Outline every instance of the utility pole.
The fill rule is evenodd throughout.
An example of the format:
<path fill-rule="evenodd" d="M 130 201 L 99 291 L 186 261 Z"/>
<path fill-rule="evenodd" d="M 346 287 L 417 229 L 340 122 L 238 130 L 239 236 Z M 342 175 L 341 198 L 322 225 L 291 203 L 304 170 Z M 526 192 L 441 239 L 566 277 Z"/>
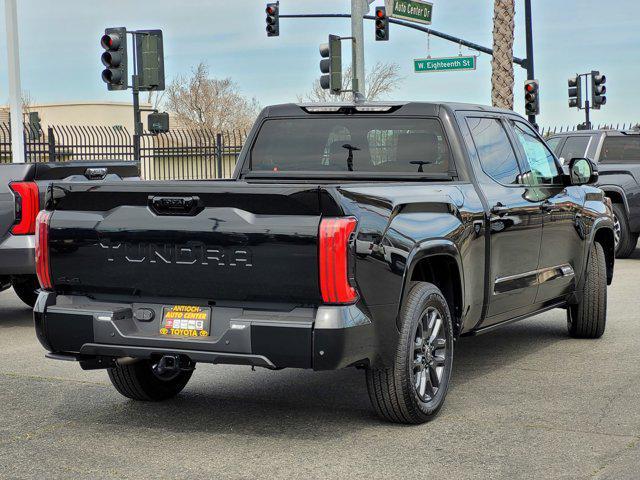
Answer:
<path fill-rule="evenodd" d="M 353 39 L 352 44 L 352 49 L 353 67 L 352 65 L 353 76 L 352 89 L 354 93 L 354 99 L 356 102 L 365 100 L 365 71 L 364 48 L 364 16 L 369 12 L 369 5 L 375 0 L 351 0 L 351 17 L 352 35 Z"/>
<path fill-rule="evenodd" d="M 23 135 L 23 120 L 21 92 L 19 49 L 17 14 L 17 0 L 5 0 L 5 17 L 7 37 L 8 63 L 9 85 L 9 97 L 11 121 L 11 129 L 12 159 L 13 163 L 25 163 L 25 157 Z"/>

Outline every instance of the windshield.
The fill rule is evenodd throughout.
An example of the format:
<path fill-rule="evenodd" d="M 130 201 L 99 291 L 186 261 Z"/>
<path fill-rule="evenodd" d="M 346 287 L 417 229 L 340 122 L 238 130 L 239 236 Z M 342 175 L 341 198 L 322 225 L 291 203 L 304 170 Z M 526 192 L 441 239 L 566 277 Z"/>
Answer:
<path fill-rule="evenodd" d="M 266 121 L 260 131 L 251 152 L 251 170 L 274 172 L 361 172 L 384 173 L 427 173 L 447 174 L 450 169 L 450 153 L 444 132 L 439 121 L 435 119 L 420 119 L 353 117 L 275 119 Z"/>

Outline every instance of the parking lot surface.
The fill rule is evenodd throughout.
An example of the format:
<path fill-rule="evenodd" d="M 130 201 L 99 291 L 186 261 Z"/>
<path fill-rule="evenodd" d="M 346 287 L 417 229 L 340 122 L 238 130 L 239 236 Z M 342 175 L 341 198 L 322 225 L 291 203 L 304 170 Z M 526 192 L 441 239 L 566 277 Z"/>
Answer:
<path fill-rule="evenodd" d="M 409 427 L 387 424 L 377 419 L 369 405 L 363 371 L 317 372 L 291 370 L 275 372 L 247 367 L 199 365 L 189 385 L 178 398 L 164 403 L 135 403 L 116 394 L 104 371 L 83 372 L 76 364 L 47 360 L 34 334 L 30 312 L 10 290 L 0 294 L 0 478 L 214 478 L 218 479 L 329 478 L 525 478 L 638 479 L 640 473 L 640 251 L 631 259 L 617 262 L 614 284 L 609 290 L 608 327 L 601 340 L 573 340 L 566 335 L 565 311 L 555 310 L 476 338 L 463 338 L 457 343 L 452 386 L 441 414 L 429 424 Z"/>

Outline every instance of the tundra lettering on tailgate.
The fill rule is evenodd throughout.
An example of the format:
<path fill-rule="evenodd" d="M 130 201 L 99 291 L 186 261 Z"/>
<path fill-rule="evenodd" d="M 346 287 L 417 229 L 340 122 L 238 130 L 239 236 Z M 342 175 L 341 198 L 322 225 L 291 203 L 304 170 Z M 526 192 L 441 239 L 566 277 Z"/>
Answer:
<path fill-rule="evenodd" d="M 114 243 L 104 240 L 99 243 L 101 248 L 107 251 L 107 262 L 117 262 L 160 264 L 193 265 L 232 267 L 253 267 L 252 252 L 247 248 L 227 248 L 208 246 L 200 242 L 190 242 L 186 244 L 158 244 L 142 242 L 137 243 L 129 242 Z"/>

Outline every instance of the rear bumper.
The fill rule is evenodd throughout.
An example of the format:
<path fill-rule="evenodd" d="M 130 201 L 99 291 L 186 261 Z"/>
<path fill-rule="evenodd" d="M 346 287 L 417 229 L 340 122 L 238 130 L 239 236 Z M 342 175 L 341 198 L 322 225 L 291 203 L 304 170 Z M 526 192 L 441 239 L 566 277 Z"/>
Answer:
<path fill-rule="evenodd" d="M 0 275 L 26 275 L 30 274 L 35 275 L 36 271 L 35 264 L 35 235 L 19 235 L 15 236 L 10 234 L 0 243 Z"/>
<path fill-rule="evenodd" d="M 327 370 L 342 368 L 347 366 L 371 363 L 376 355 L 373 324 L 368 316 L 356 306 L 323 306 L 316 308 L 295 308 L 288 311 L 254 310 L 238 307 L 212 306 L 210 336 L 202 338 L 176 338 L 159 335 L 163 304 L 134 304 L 99 302 L 83 296 L 66 296 L 42 291 L 34 308 L 34 319 L 37 336 L 43 347 L 51 353 L 50 357 L 73 359 L 109 367 L 117 357 L 152 358 L 164 355 L 185 355 L 195 362 L 252 365 L 275 369 L 288 367 Z M 141 321 L 136 313 L 142 309 L 154 311 L 153 320 Z"/>

